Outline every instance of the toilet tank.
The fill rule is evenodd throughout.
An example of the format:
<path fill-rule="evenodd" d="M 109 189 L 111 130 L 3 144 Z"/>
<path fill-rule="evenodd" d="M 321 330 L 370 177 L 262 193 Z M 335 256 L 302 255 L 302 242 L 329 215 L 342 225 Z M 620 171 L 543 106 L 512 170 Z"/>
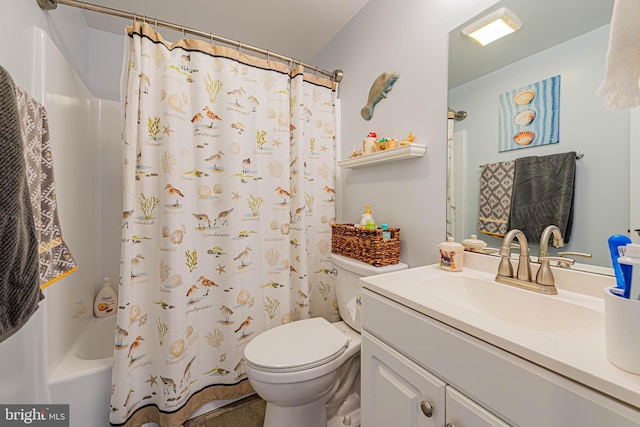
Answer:
<path fill-rule="evenodd" d="M 341 319 L 353 329 L 359 332 L 361 331 L 360 301 L 361 285 L 359 278 L 364 277 L 407 269 L 408 265 L 404 263 L 399 263 L 381 267 L 376 267 L 358 260 L 332 253 L 330 258 L 336 272 L 334 285 Z"/>

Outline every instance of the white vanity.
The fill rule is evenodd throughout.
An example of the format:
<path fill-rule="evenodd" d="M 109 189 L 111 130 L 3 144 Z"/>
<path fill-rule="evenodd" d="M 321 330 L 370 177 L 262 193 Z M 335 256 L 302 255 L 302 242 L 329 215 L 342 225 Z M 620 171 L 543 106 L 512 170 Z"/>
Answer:
<path fill-rule="evenodd" d="M 368 427 L 446 426 L 451 427 L 503 426 L 512 425 L 539 427 L 567 426 L 620 427 L 640 425 L 640 376 L 627 373 L 608 362 L 605 352 L 603 292 L 605 287 L 615 284 L 612 277 L 553 268 L 559 295 L 545 295 L 496 283 L 494 279 L 499 258 L 465 252 L 465 269 L 461 272 L 443 272 L 436 264 L 363 279 L 362 384 L 362 426 Z M 629 333 L 638 333 L 636 325 L 629 325 Z"/>

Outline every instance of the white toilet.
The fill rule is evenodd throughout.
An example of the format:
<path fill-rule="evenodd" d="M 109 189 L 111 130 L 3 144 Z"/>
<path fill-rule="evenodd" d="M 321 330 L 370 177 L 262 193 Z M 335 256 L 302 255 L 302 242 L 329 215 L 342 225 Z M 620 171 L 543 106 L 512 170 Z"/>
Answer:
<path fill-rule="evenodd" d="M 361 286 L 358 278 L 405 269 L 407 265 L 402 263 L 381 267 L 375 267 L 360 261 L 331 253 L 331 259 L 336 272 L 335 287 L 341 321 L 333 324 L 319 317 L 297 321 L 265 331 L 248 343 L 244 351 L 248 378 L 255 391 L 267 402 L 264 427 L 317 427 L 360 426 L 360 368 L 361 324 L 359 303 Z"/>

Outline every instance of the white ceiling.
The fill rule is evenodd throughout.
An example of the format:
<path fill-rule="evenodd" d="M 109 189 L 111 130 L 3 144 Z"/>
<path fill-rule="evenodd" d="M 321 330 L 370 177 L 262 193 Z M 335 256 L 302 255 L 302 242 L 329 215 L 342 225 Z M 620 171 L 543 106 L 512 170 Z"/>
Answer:
<path fill-rule="evenodd" d="M 452 88 L 512 63 L 609 23 L 611 19 L 614 0 L 501 0 L 490 8 L 450 32 L 449 88 Z M 462 35 L 461 30 L 472 22 L 503 6 L 515 13 L 523 23 L 522 28 L 514 33 L 483 47 Z"/>
<path fill-rule="evenodd" d="M 369 0 L 184 0 L 86 0 L 90 3 L 147 17 L 149 23 L 156 19 L 180 25 L 245 43 L 308 63 L 319 53 L 322 49 L 361 9 Z M 90 27 L 118 34 L 123 34 L 127 20 L 97 12 L 83 11 Z M 180 37 L 179 33 L 160 28 L 159 30 L 168 41 L 174 41 Z"/>

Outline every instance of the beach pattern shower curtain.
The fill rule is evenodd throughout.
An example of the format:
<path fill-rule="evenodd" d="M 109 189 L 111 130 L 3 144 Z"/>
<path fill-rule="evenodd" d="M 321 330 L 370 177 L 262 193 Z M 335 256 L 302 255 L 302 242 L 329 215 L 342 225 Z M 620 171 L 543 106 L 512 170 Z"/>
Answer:
<path fill-rule="evenodd" d="M 448 133 L 447 140 L 447 176 L 446 195 L 447 199 L 446 220 L 446 232 L 447 238 L 452 237 L 456 237 L 455 197 L 454 179 L 455 177 L 455 170 L 454 131 L 454 125 L 455 121 L 453 112 L 448 112 L 447 121 L 447 129 Z"/>
<path fill-rule="evenodd" d="M 281 63 L 248 56 L 237 50 L 190 39 L 169 44 L 149 25 L 136 23 L 128 31 L 128 52 L 123 71 L 124 128 L 123 132 L 124 182 L 121 265 L 110 420 L 112 425 L 137 426 L 150 421 L 165 426 L 180 426 L 194 410 L 210 400 L 236 398 L 252 391 L 244 368 L 243 349 L 258 333 L 280 324 L 319 315 L 333 322 L 339 319 L 330 269 L 330 224 L 335 218 L 334 176 L 335 150 L 334 84 Z"/>

